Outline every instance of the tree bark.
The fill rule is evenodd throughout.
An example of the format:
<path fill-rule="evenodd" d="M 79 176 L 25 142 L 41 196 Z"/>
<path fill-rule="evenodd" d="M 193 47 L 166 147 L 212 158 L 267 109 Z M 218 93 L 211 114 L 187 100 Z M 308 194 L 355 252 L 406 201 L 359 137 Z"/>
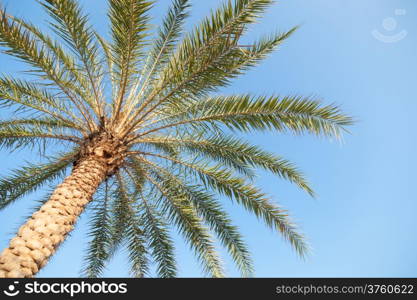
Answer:
<path fill-rule="evenodd" d="M 91 200 L 101 182 L 103 182 L 108 174 L 108 166 L 105 161 L 94 155 L 81 159 L 73 169 L 71 173 L 55 190 L 48 201 L 36 212 L 32 216 L 25 224 L 21 226 L 17 234 L 10 242 L 9 247 L 5 249 L 0 255 L 0 278 L 14 278 L 33 277 L 47 262 L 50 256 L 54 254 L 58 247 L 65 239 L 68 233 L 72 231 L 79 215 L 83 212 L 85 207 Z"/>

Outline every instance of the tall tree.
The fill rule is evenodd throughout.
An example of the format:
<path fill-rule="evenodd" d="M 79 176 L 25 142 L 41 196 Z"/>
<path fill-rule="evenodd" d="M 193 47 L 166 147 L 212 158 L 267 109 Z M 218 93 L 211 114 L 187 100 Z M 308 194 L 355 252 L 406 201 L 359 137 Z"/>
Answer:
<path fill-rule="evenodd" d="M 353 121 L 333 105 L 325 105 L 310 97 L 293 96 L 217 95 L 213 94 L 265 58 L 296 30 L 267 35 L 245 47 L 239 42 L 249 26 L 260 18 L 273 0 L 243 0 L 227 1 L 214 11 L 189 33 L 184 33 L 184 23 L 190 7 L 189 0 L 174 0 L 157 32 L 152 35 L 149 14 L 154 1 L 138 0 L 109 0 L 110 38 L 101 37 L 89 24 L 87 16 L 75 0 L 41 0 L 41 4 L 51 18 L 50 27 L 57 36 L 51 37 L 29 21 L 8 14 L 3 7 L 0 11 L 0 45 L 4 52 L 19 59 L 29 66 L 31 80 L 0 76 L 0 105 L 8 111 L 15 110 L 0 121 L 0 148 L 11 150 L 38 146 L 45 159 L 44 163 L 26 165 L 0 180 L 0 209 L 49 183 L 65 178 L 20 229 L 0 256 L 0 277 L 32 277 L 43 267 L 74 227 L 78 217 L 87 208 L 91 210 L 91 240 L 88 247 L 83 275 L 91 277 L 99 276 L 114 253 L 122 247 L 128 250 L 132 276 L 141 277 L 149 275 L 149 264 L 156 263 L 158 277 L 174 277 L 178 273 L 170 229 L 177 228 L 194 252 L 207 276 L 224 277 L 224 271 L 214 244 L 213 233 L 230 254 L 243 276 L 249 276 L 254 272 L 250 254 L 238 230 L 222 207 L 220 199 L 230 199 L 241 205 L 283 236 L 302 257 L 309 249 L 303 236 L 289 218 L 287 212 L 275 204 L 253 182 L 254 170 L 263 169 L 293 183 L 313 196 L 313 191 L 300 171 L 290 162 L 234 135 L 239 132 L 274 131 L 337 137 Z"/>

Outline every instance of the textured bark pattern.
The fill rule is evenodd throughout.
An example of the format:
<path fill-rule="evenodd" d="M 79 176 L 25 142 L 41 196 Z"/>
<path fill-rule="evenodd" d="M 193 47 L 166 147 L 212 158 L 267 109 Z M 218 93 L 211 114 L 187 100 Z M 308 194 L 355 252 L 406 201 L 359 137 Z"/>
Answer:
<path fill-rule="evenodd" d="M 71 174 L 56 189 L 49 200 L 36 212 L 31 217 L 19 230 L 17 235 L 10 242 L 9 247 L 4 250 L 0 256 L 0 278 L 4 277 L 11 278 L 32 277 L 46 264 L 48 259 L 56 250 L 58 246 L 62 243 L 69 232 L 73 230 L 76 221 L 78 217 L 83 211 L 87 203 L 91 200 L 93 195 L 102 181 L 108 176 L 108 163 L 99 155 L 91 155 L 80 160 L 74 168 Z"/>

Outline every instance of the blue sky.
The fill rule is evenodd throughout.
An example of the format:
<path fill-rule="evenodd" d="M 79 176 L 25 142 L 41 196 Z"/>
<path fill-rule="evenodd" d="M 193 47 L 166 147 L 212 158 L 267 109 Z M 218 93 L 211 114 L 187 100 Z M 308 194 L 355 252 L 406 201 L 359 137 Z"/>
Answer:
<path fill-rule="evenodd" d="M 284 30 L 301 23 L 301 29 L 266 61 L 234 82 L 224 93 L 295 94 L 314 95 L 329 103 L 336 103 L 358 120 L 342 143 L 309 136 L 288 136 L 276 133 L 249 135 L 250 140 L 295 162 L 307 175 L 318 194 L 317 199 L 311 199 L 295 187 L 263 172 L 258 179 L 259 184 L 290 212 L 310 241 L 314 252 L 305 260 L 300 259 L 282 239 L 240 208 L 224 202 L 236 223 L 240 227 L 253 254 L 257 277 L 390 277 L 417 276 L 417 192 L 415 171 L 417 167 L 415 130 L 417 105 L 417 2 L 412 0 L 282 0 L 271 8 L 262 22 L 251 28 L 247 40 L 279 29 Z M 74 232 L 39 275 L 45 277 L 77 277 L 82 266 L 83 250 L 88 239 L 85 235 L 87 216 L 83 216 Z M 23 199 L 0 212 L 0 248 L 4 247 L 42 194 L 38 192 Z M 33 0 L 3 0 L 11 13 L 30 18 L 34 22 L 44 22 L 45 16 Z M 197 262 L 182 240 L 178 239 L 177 250 L 181 276 L 191 277 L 202 276 Z M 106 33 L 106 5 L 104 0 L 79 0 L 91 14 L 92 22 L 101 32 Z M 22 151 L 10 154 L 0 151 L 0 176 L 5 175 L 24 160 L 36 160 L 38 156 Z M 222 1 L 218 0 L 201 1 L 193 0 L 192 16 L 187 23 L 189 28 Z M 121 252 L 109 265 L 104 275 L 110 277 L 127 275 L 126 256 Z M 23 68 L 14 60 L 0 53 L 0 72 L 23 76 L 15 72 Z M 169 0 L 159 0 L 153 13 L 157 20 L 165 11 Z M 223 250 L 228 275 L 239 276 Z M 379 31 L 378 39 L 371 33 Z M 397 38 L 395 43 L 383 42 Z"/>

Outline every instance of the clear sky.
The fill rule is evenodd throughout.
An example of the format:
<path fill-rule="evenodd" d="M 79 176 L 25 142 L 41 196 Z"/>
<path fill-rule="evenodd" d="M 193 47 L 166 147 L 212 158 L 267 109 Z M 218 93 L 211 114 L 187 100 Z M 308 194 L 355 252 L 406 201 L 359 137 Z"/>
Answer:
<path fill-rule="evenodd" d="M 280 29 L 284 30 L 301 23 L 301 29 L 264 63 L 236 81 L 222 92 L 229 93 L 255 92 L 261 94 L 265 93 L 315 95 L 330 103 L 337 103 L 358 120 L 342 143 L 308 136 L 287 136 L 280 134 L 251 134 L 250 140 L 295 162 L 307 175 L 318 194 L 317 199 L 311 199 L 295 187 L 268 174 L 260 174 L 258 181 L 279 203 L 288 208 L 307 236 L 313 248 L 312 254 L 305 260 L 301 260 L 282 239 L 241 209 L 224 202 L 236 223 L 240 227 L 253 254 L 257 277 L 396 277 L 417 275 L 417 176 L 416 140 L 417 82 L 417 1 L 411 0 L 282 0 L 271 8 L 263 21 L 252 28 L 248 39 Z M 85 224 L 89 216 L 83 216 L 74 232 L 39 276 L 48 277 L 78 277 L 82 264 L 82 258 L 87 240 Z M 38 192 L 23 199 L 0 212 L 0 249 L 6 245 L 42 193 Z M 35 0 L 3 0 L 11 13 L 27 17 L 38 24 L 46 19 Z M 177 251 L 181 276 L 191 277 L 202 276 L 197 261 L 181 240 L 177 239 Z M 106 33 L 106 0 L 79 0 L 90 13 L 94 24 L 101 32 Z M 0 152 L 0 176 L 5 175 L 24 160 L 36 161 L 37 157 L 28 152 L 11 153 Z M 189 27 L 219 4 L 221 0 L 194 0 Z M 113 259 L 104 275 L 108 277 L 127 276 L 127 258 L 122 253 Z M 0 72 L 23 76 L 21 66 L 14 60 L 0 53 Z M 169 0 L 158 0 L 153 15 L 158 19 L 165 11 Z M 225 262 L 229 276 L 239 276 L 225 253 Z"/>

